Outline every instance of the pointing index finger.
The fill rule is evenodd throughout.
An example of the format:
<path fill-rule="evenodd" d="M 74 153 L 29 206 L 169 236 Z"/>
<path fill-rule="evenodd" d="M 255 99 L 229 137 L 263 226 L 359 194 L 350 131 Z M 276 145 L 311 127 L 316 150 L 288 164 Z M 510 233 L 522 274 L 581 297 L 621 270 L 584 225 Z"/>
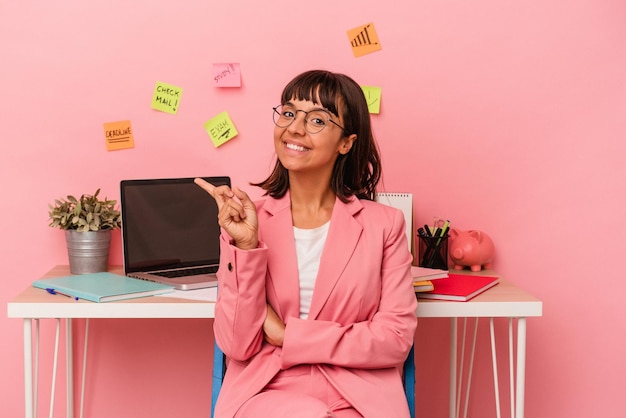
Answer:
<path fill-rule="evenodd" d="M 195 178 L 193 182 L 203 189 L 208 193 L 215 198 L 214 191 L 216 187 L 202 178 Z"/>

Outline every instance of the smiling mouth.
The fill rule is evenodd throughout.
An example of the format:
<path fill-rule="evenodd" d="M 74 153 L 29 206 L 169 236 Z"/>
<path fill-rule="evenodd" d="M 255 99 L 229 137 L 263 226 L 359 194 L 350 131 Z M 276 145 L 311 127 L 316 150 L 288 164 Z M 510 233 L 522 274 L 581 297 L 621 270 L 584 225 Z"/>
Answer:
<path fill-rule="evenodd" d="M 304 152 L 310 149 L 294 144 L 289 143 L 285 143 L 286 148 L 292 150 L 300 152 Z"/>

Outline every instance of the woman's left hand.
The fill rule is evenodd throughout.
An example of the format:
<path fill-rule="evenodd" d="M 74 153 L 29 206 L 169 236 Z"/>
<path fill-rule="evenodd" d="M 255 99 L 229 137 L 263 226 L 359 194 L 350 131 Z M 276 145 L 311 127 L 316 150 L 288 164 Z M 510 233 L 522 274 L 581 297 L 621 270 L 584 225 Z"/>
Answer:
<path fill-rule="evenodd" d="M 265 320 L 263 326 L 264 338 L 268 343 L 272 345 L 281 347 L 283 344 L 285 332 L 285 325 L 273 309 L 268 303 L 267 306 L 267 312 Z"/>

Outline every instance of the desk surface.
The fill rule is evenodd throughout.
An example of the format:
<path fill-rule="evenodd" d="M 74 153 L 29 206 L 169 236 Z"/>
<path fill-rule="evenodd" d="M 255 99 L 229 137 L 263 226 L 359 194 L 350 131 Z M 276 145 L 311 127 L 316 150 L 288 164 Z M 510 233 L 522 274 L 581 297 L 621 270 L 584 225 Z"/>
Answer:
<path fill-rule="evenodd" d="M 48 294 L 43 290 L 30 286 L 8 303 L 8 317 L 13 318 L 213 318 L 215 313 L 215 303 L 209 302 L 153 296 L 106 303 L 98 303 L 82 300 L 76 301 L 72 299 Z M 542 302 L 527 292 L 501 278 L 500 283 L 487 291 L 466 302 L 457 302 L 419 299 L 418 303 L 417 317 L 537 317 L 542 315 Z M 47 273 L 44 278 L 70 275 L 68 266 L 57 266 Z M 494 272 L 486 271 L 475 273 L 463 271 L 463 273 L 474 274 L 495 275 Z M 122 274 L 121 267 L 112 267 L 111 272 Z"/>

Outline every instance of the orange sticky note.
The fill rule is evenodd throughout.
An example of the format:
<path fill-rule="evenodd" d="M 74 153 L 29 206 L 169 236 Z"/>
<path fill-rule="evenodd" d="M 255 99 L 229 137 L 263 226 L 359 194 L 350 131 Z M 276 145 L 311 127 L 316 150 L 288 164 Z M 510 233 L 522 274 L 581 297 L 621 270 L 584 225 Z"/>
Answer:
<path fill-rule="evenodd" d="M 347 34 L 352 47 L 353 55 L 357 57 L 383 49 L 380 42 L 373 23 L 368 23 L 368 24 L 354 28 L 348 31 Z"/>
<path fill-rule="evenodd" d="M 104 123 L 104 128 L 107 150 L 110 151 L 123 149 L 134 148 L 134 140 L 132 132 L 130 119 L 125 121 L 121 121 Z"/>

